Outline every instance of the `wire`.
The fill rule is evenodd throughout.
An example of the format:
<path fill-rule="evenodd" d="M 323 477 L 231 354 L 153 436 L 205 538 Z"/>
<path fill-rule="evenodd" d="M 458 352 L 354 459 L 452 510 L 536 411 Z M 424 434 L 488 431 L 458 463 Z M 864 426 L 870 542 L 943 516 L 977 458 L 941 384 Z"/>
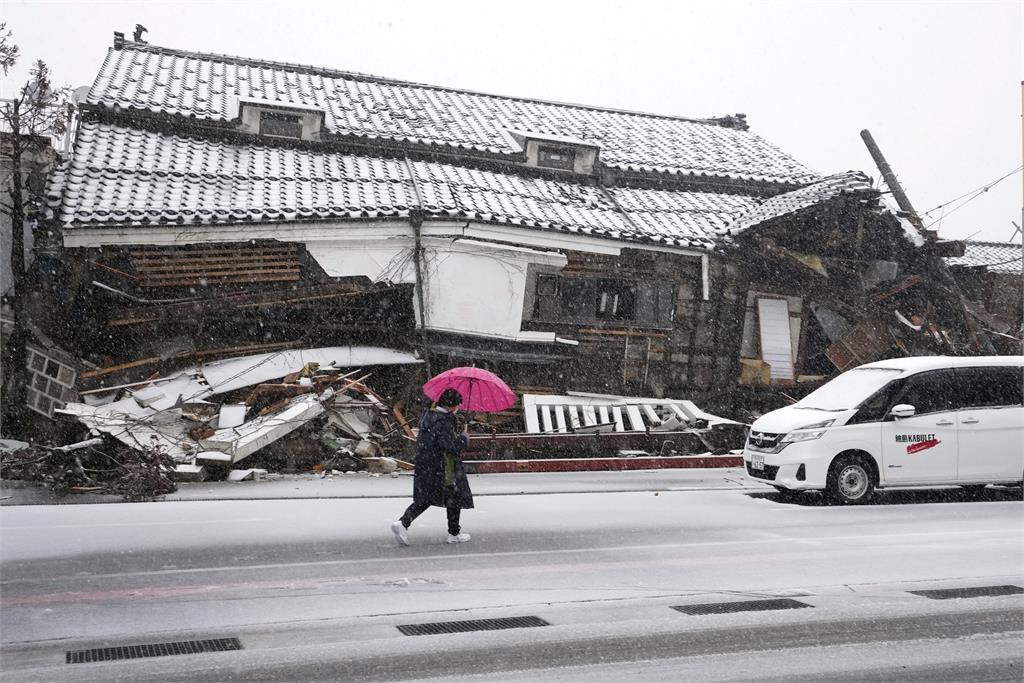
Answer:
<path fill-rule="evenodd" d="M 949 205 L 959 201 L 962 199 L 967 198 L 964 202 L 946 212 L 945 209 L 942 215 L 937 219 L 925 226 L 927 228 L 942 220 L 953 213 L 988 191 L 997 184 L 1021 171 L 1024 165 L 1018 167 L 1006 174 L 992 181 L 959 196 L 955 198 L 942 203 L 924 212 L 921 216 L 926 216 L 938 209 L 943 209 Z"/>

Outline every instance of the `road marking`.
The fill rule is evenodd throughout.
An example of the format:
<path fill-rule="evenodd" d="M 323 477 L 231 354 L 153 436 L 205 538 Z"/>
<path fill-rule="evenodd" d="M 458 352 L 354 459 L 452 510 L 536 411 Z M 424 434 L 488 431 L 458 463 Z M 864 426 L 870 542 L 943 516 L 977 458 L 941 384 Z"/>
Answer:
<path fill-rule="evenodd" d="M 273 521 L 273 518 L 243 518 L 241 519 L 209 519 L 189 521 L 143 522 L 106 523 L 92 524 L 37 525 L 15 526 L 3 525 L 0 529 L 4 531 L 17 530 L 29 530 L 71 528 L 127 527 L 146 526 L 206 525 L 228 523 L 252 523 Z"/>

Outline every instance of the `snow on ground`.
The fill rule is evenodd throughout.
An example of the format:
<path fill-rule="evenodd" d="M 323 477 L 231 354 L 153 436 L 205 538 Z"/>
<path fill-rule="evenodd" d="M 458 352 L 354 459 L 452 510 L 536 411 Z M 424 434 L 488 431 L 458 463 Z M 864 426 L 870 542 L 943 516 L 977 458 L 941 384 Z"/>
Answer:
<path fill-rule="evenodd" d="M 347 499 L 177 502 L 139 505 L 31 506 L 3 508 L 0 549 L 3 559 L 3 630 L 20 640 L 154 631 L 173 623 L 179 628 L 207 629 L 267 623 L 363 617 L 367 615 L 650 599 L 660 596 L 710 596 L 870 590 L 873 585 L 902 582 L 983 581 L 989 577 L 1019 577 L 1024 560 L 1020 539 L 1024 528 L 1020 502 L 945 502 L 846 507 L 788 505 L 744 491 L 640 491 L 611 493 L 481 496 L 463 518 L 464 529 L 475 535 L 468 545 L 445 545 L 444 512 L 430 509 L 411 527 L 411 548 L 398 547 L 386 526 L 402 512 L 407 499 Z"/>

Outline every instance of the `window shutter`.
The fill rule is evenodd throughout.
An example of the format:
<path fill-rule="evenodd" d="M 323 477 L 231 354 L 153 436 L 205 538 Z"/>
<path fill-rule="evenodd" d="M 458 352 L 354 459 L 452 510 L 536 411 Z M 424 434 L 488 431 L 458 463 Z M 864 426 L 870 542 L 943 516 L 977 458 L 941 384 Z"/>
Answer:
<path fill-rule="evenodd" d="M 637 299 L 636 306 L 636 324 L 641 325 L 646 325 L 658 327 L 671 327 L 674 316 L 675 300 L 675 284 L 656 281 L 643 281 L 636 284 Z"/>
<path fill-rule="evenodd" d="M 637 283 L 636 290 L 637 294 L 636 309 L 636 322 L 640 325 L 654 325 L 657 321 L 657 311 L 658 305 L 656 284 L 648 281 L 642 281 Z"/>
<path fill-rule="evenodd" d="M 560 283 L 561 313 L 567 321 L 576 322 L 591 322 L 595 321 L 596 299 L 597 293 L 595 285 L 592 281 L 581 278 L 561 278 Z"/>

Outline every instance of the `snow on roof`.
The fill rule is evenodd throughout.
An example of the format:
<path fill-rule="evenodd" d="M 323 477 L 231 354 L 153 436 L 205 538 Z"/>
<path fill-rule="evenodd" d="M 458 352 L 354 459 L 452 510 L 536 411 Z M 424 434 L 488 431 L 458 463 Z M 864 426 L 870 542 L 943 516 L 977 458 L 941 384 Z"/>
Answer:
<path fill-rule="evenodd" d="M 776 218 L 814 207 L 843 195 L 877 196 L 878 192 L 872 188 L 870 179 L 863 173 L 856 171 L 848 171 L 827 177 L 817 182 L 802 188 L 764 199 L 734 221 L 728 228 L 729 234 L 736 234 Z"/>
<path fill-rule="evenodd" d="M 113 225 L 130 226 L 309 220 L 361 220 L 392 217 L 404 220 L 417 205 L 418 187 L 426 217 L 455 218 L 592 235 L 613 239 L 709 250 L 734 219 L 756 205 L 756 198 L 743 195 L 620 187 L 603 189 L 588 183 L 465 167 L 431 161 L 416 161 L 407 166 L 404 160 L 324 151 L 216 141 L 87 121 L 82 123 L 72 158 L 52 175 L 47 197 L 67 229 Z"/>
<path fill-rule="evenodd" d="M 621 170 L 715 177 L 794 185 L 815 181 L 819 176 L 753 132 L 713 119 L 693 119 L 494 95 L 399 81 L 328 69 L 172 49 L 127 41 L 121 49 L 110 49 L 86 99 L 86 104 L 101 108 L 161 114 L 223 124 L 236 118 L 240 97 L 324 111 L 326 137 L 369 139 L 499 155 L 519 153 L 505 131 L 514 130 L 581 140 L 600 147 L 600 160 L 607 166 Z"/>
<path fill-rule="evenodd" d="M 948 266 L 975 267 L 983 267 L 990 272 L 1003 273 L 1021 273 L 1022 244 L 966 240 L 965 245 L 965 255 L 958 257 L 947 257 L 943 259 Z"/>

